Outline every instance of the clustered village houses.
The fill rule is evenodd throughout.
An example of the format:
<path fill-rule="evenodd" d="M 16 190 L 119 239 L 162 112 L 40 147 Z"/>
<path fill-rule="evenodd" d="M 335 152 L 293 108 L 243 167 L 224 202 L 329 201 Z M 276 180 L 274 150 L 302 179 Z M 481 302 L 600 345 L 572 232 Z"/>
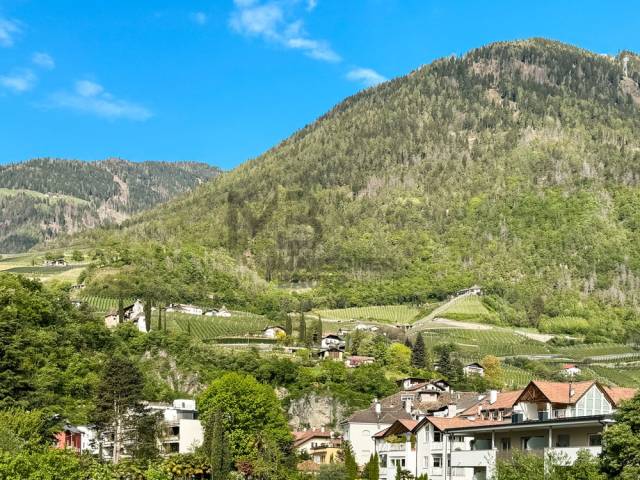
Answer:
<path fill-rule="evenodd" d="M 635 396 L 636 389 L 604 386 L 595 381 L 567 382 L 532 381 L 524 389 L 512 391 L 464 392 L 454 391 L 445 380 L 430 380 L 419 378 L 406 378 L 398 381 L 398 391 L 389 397 L 373 400 L 369 408 L 355 412 L 341 424 L 322 428 L 292 431 L 295 449 L 306 458 L 297 468 L 311 473 L 319 471 L 320 465 L 338 461 L 343 441 L 350 443 L 357 462 L 362 467 L 376 453 L 380 461 L 380 480 L 395 480 L 398 467 L 416 476 L 426 474 L 430 480 L 482 480 L 491 478 L 500 459 L 508 459 L 516 450 L 554 458 L 571 464 L 582 449 L 594 455 L 600 454 L 602 433 L 613 421 L 613 414 L 621 402 Z M 146 408 L 154 412 L 160 412 L 165 424 L 165 435 L 159 440 L 162 455 L 193 452 L 203 442 L 203 429 L 199 420 L 195 401 L 184 399 L 169 404 L 147 403 Z M 106 461 L 114 458 L 113 435 L 109 432 L 98 433 L 91 425 L 68 425 L 58 435 L 58 446 L 101 455 Z M 124 443 L 116 457 L 126 457 L 131 445 Z M 331 352 L 335 346 L 326 346 Z"/>

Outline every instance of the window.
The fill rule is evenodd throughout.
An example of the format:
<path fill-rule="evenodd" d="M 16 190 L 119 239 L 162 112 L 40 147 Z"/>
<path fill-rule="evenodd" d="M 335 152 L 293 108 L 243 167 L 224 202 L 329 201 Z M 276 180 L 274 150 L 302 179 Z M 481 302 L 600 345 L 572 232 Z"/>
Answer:
<path fill-rule="evenodd" d="M 602 435 L 600 434 L 590 434 L 589 437 L 589 446 L 601 446 L 602 444 Z"/>
<path fill-rule="evenodd" d="M 380 467 L 385 468 L 387 468 L 387 455 L 385 454 L 380 454 L 379 458 L 380 462 Z"/>
<path fill-rule="evenodd" d="M 402 395 L 401 397 L 401 401 L 409 401 L 414 399 L 414 395 Z"/>
<path fill-rule="evenodd" d="M 398 465 L 403 468 L 405 467 L 405 458 L 392 458 L 390 461 L 390 462 L 392 466 L 397 468 Z"/>
<path fill-rule="evenodd" d="M 501 443 L 500 441 L 501 446 L 501 450 L 506 451 L 512 450 L 511 449 L 511 438 L 509 437 L 505 437 L 507 438 L 501 438 Z"/>
<path fill-rule="evenodd" d="M 570 436 L 567 434 L 559 434 L 557 438 L 556 445 L 556 447 L 569 447 L 570 445 Z"/>
<path fill-rule="evenodd" d="M 460 442 L 460 443 L 464 442 L 464 436 L 458 435 L 457 435 L 453 437 L 453 441 L 456 442 Z"/>
<path fill-rule="evenodd" d="M 439 431 L 434 431 L 433 437 L 433 441 L 437 443 L 442 441 L 442 433 Z"/>
<path fill-rule="evenodd" d="M 442 468 L 442 456 L 440 455 L 434 455 L 433 458 L 433 468 Z"/>

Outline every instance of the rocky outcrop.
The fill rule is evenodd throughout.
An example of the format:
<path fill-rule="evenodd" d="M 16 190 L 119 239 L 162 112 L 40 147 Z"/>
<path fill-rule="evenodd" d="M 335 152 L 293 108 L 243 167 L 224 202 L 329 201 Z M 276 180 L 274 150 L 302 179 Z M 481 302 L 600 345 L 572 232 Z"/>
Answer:
<path fill-rule="evenodd" d="M 295 430 L 306 428 L 318 429 L 324 427 L 331 427 L 338 428 L 341 422 L 346 419 L 347 414 L 347 410 L 345 406 L 331 396 L 312 393 L 304 396 L 300 398 L 291 400 L 288 412 L 290 426 Z"/>

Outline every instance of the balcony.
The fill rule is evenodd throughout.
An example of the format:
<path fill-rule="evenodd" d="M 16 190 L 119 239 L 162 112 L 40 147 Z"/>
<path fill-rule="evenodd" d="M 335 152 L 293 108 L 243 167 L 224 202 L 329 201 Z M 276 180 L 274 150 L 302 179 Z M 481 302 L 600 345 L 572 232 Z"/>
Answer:
<path fill-rule="evenodd" d="M 494 449 L 488 449 L 486 450 L 463 450 L 451 452 L 451 463 L 452 467 L 486 467 L 495 465 L 497 451 Z"/>
<path fill-rule="evenodd" d="M 600 455 L 602 448 L 601 446 L 596 446 L 592 447 L 567 447 L 545 448 L 545 457 L 552 454 L 558 462 L 568 465 L 573 464 L 577 458 L 579 452 L 586 449 L 593 457 Z"/>
<path fill-rule="evenodd" d="M 379 444 L 378 449 L 379 452 L 389 452 L 410 451 L 410 442 L 400 443 L 388 443 L 384 442 L 386 443 Z M 409 447 L 406 446 L 409 445 Z"/>

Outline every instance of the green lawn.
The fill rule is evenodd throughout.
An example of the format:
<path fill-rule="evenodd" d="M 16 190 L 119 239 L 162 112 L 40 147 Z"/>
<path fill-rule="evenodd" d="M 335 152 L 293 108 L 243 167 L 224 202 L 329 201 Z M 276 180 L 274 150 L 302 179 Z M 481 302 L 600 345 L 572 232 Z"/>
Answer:
<path fill-rule="evenodd" d="M 319 315 L 323 318 L 330 319 L 363 321 L 367 321 L 396 324 L 412 323 L 420 312 L 420 308 L 406 305 L 387 305 L 385 306 L 353 307 L 343 309 L 321 310 L 316 310 L 312 313 Z"/>

